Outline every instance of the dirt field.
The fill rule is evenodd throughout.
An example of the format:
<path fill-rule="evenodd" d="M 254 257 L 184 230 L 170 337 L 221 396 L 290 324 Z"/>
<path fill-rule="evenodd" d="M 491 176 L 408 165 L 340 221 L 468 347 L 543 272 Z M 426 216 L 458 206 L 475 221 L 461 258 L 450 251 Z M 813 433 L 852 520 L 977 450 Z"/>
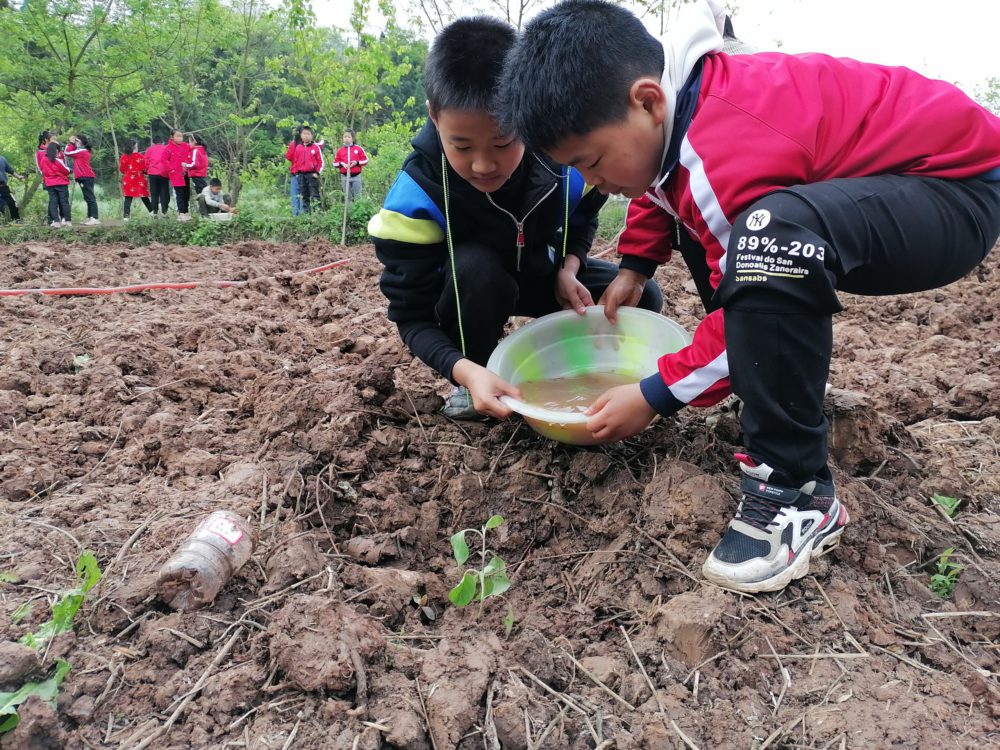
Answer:
<path fill-rule="evenodd" d="M 983 748 L 1000 746 L 1000 361 L 997 253 L 977 274 L 942 291 L 899 298 L 850 299 L 836 323 L 830 407 L 835 476 L 852 517 L 840 547 L 780 595 L 738 596 L 701 582 L 699 567 L 736 508 L 738 424 L 721 410 L 689 410 L 620 445 L 579 450 L 547 442 L 518 421 L 458 425 L 437 415 L 447 385 L 408 355 L 385 318 L 372 249 L 316 243 L 303 246 L 251 244 L 222 248 L 22 246 L 2 251 L 2 286 L 74 286 L 185 279 L 263 277 L 244 287 L 93 297 L 3 298 L 0 342 L 0 570 L 17 578 L 0 586 L 0 639 L 16 640 L 48 618 L 52 594 L 73 586 L 72 564 L 82 548 L 93 550 L 106 574 L 77 617 L 76 632 L 57 637 L 45 655 L 72 663 L 55 708 L 31 700 L 0 748 L 236 748 L 313 750 L 558 748 L 625 749 Z M 154 598 L 155 573 L 201 515 L 222 507 L 251 518 L 258 537 L 255 555 L 206 611 L 175 614 Z M 459 576 L 447 538 L 462 528 L 480 526 L 492 512 L 508 519 L 494 540 L 514 582 L 505 599 L 457 611 L 446 598 Z M 679 262 L 662 272 L 667 314 L 691 329 L 700 306 Z M 962 568 L 950 599 L 928 589 L 940 554 L 952 546 Z M 310 277 L 288 274 L 344 257 L 349 265 Z M 934 493 L 963 501 L 953 519 L 934 508 Z M 33 612 L 16 626 L 11 615 L 28 601 Z M 517 619 L 509 637 L 503 630 L 508 603 Z"/>

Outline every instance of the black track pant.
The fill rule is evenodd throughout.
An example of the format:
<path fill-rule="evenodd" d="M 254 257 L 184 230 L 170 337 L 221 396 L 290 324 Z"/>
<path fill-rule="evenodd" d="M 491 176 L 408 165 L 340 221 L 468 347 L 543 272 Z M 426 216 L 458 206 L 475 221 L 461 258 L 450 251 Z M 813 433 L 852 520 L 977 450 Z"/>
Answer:
<path fill-rule="evenodd" d="M 723 306 L 728 363 L 733 390 L 744 402 L 741 419 L 747 453 L 779 470 L 773 481 L 797 485 L 825 472 L 827 456 L 827 424 L 822 407 L 832 348 L 832 315 L 842 309 L 836 291 L 870 295 L 900 294 L 938 288 L 963 277 L 983 260 L 1000 235 L 1000 184 L 975 180 L 953 181 L 913 176 L 882 176 L 835 180 L 781 190 L 764 197 L 735 219 L 728 245 L 723 278 L 715 297 Z"/>
<path fill-rule="evenodd" d="M 170 198 L 171 187 L 168 177 L 157 175 L 149 175 L 150 195 L 150 199 L 153 206 L 153 214 L 159 213 L 165 215 L 168 209 Z"/>
<path fill-rule="evenodd" d="M 315 208 L 319 209 L 321 207 L 320 198 L 320 180 L 319 173 L 315 172 L 298 174 L 300 198 L 303 212 L 308 213 Z"/>
<path fill-rule="evenodd" d="M 0 213 L 5 206 L 10 210 L 10 216 L 12 221 L 18 221 L 20 218 L 18 207 L 8 184 L 5 182 L 0 183 Z"/>
<path fill-rule="evenodd" d="M 462 318 L 467 358 L 484 367 L 503 334 L 504 325 L 512 315 L 539 317 L 562 309 L 555 297 L 555 269 L 551 275 L 537 276 L 512 272 L 499 254 L 485 246 L 471 243 L 456 246 L 455 252 L 459 294 L 462 304 Z M 588 259 L 586 268 L 579 271 L 577 278 L 589 291 L 596 302 L 617 275 L 618 266 L 599 259 Z M 449 263 L 444 270 L 447 280 L 435 311 L 443 329 L 456 346 L 460 346 L 460 341 L 451 268 Z M 637 307 L 659 313 L 662 307 L 662 294 L 655 281 L 648 279 Z"/>
<path fill-rule="evenodd" d="M 133 201 L 133 197 L 127 195 L 124 199 L 124 203 L 123 218 L 130 218 L 131 206 Z M 153 213 L 153 205 L 148 197 L 140 197 L 140 199 L 150 213 Z"/>
<path fill-rule="evenodd" d="M 176 205 L 178 214 L 189 214 L 190 188 L 190 180 L 186 177 L 183 185 L 174 186 Z"/>
<path fill-rule="evenodd" d="M 98 211 L 98 205 L 95 194 L 94 188 L 95 178 L 78 178 L 77 181 L 80 187 L 87 209 L 87 218 L 99 218 Z"/>
<path fill-rule="evenodd" d="M 46 186 L 49 197 L 48 206 L 48 215 L 50 222 L 71 221 L 71 215 L 68 185 Z"/>

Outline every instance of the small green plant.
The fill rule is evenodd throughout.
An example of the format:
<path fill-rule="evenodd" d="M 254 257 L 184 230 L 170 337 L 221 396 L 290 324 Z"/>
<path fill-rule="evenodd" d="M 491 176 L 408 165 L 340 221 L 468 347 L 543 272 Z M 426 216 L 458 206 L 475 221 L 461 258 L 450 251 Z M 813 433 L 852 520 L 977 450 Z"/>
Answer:
<path fill-rule="evenodd" d="M 933 502 L 943 510 L 948 517 L 954 517 L 961 503 L 961 500 L 953 497 L 936 494 L 931 497 Z"/>
<path fill-rule="evenodd" d="M 36 631 L 21 637 L 19 642 L 37 650 L 43 649 L 52 638 L 71 629 L 73 621 L 87 594 L 101 578 L 101 572 L 95 556 L 90 551 L 82 551 L 76 562 L 77 586 L 60 594 L 52 609 L 51 618 Z M 61 683 L 71 668 L 69 662 L 57 658 L 53 674 L 42 682 L 29 682 L 13 692 L 0 692 L 0 735 L 15 728 L 19 720 L 17 709 L 29 697 L 34 695 L 50 703 L 54 703 Z M 30 613 L 30 606 L 21 605 L 14 615 L 15 623 Z"/>
<path fill-rule="evenodd" d="M 963 567 L 960 563 L 953 562 L 950 558 L 956 550 L 952 547 L 943 551 L 936 561 L 936 572 L 930 576 L 930 589 L 934 594 L 944 599 L 950 597 L 954 590 L 959 574 Z"/>
<path fill-rule="evenodd" d="M 471 554 L 466 539 L 466 533 L 476 534 L 480 540 L 480 549 L 478 553 L 481 565 L 479 569 L 466 569 L 461 580 L 449 593 L 449 599 L 457 608 L 465 607 L 473 601 L 478 601 L 482 611 L 482 604 L 487 598 L 500 596 L 511 587 L 504 560 L 487 547 L 487 532 L 504 524 L 504 519 L 498 515 L 492 515 L 480 529 L 465 529 L 454 534 L 450 539 L 456 563 L 460 566 L 464 566 Z M 513 625 L 513 617 L 512 610 L 508 610 L 509 625 L 505 620 L 505 628 L 508 632 Z"/>

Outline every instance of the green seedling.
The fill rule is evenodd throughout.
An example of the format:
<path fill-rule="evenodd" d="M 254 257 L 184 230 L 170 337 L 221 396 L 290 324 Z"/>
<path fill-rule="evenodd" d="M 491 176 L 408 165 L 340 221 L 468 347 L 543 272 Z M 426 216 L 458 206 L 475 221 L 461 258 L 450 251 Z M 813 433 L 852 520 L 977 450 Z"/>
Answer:
<path fill-rule="evenodd" d="M 961 564 L 951 561 L 950 558 L 956 550 L 952 547 L 945 550 L 938 558 L 936 564 L 936 573 L 931 575 L 930 588 L 934 594 L 944 599 L 950 597 L 954 590 L 959 574 L 963 567 Z"/>
<path fill-rule="evenodd" d="M 95 556 L 90 551 L 83 551 L 78 558 L 75 567 L 77 586 L 68 591 L 61 593 L 53 606 L 50 620 L 42 624 L 38 630 L 19 639 L 20 643 L 39 650 L 44 648 L 52 638 L 71 629 L 73 621 L 87 594 L 101 578 L 101 572 Z M 57 659 L 52 675 L 42 682 L 29 682 L 13 692 L 0 692 L 0 734 L 6 733 L 17 726 L 19 719 L 17 708 L 30 697 L 34 695 L 54 706 L 61 683 L 71 667 L 65 660 Z M 14 618 L 17 622 L 31 612 L 30 606 L 23 605 L 15 611 Z"/>
<path fill-rule="evenodd" d="M 953 497 L 936 494 L 931 497 L 934 504 L 940 507 L 948 517 L 954 517 L 961 503 L 961 500 Z"/>
<path fill-rule="evenodd" d="M 27 683 L 14 692 L 0 692 L 0 735 L 10 731 L 16 727 L 19 721 L 17 710 L 19 706 L 31 696 L 36 696 L 54 706 L 61 682 L 70 670 L 69 662 L 57 658 L 53 675 L 41 682 L 31 682 Z"/>
<path fill-rule="evenodd" d="M 27 634 L 19 639 L 20 643 L 39 650 L 45 647 L 49 640 L 55 636 L 70 630 L 75 616 L 87 594 L 101 578 L 101 573 L 95 556 L 90 551 L 83 551 L 76 561 L 77 586 L 70 590 L 62 593 L 52 608 L 52 617 L 35 632 Z"/>
<path fill-rule="evenodd" d="M 487 598 L 500 596 L 510 588 L 511 582 L 507 574 L 505 561 L 487 547 L 487 532 L 504 524 L 504 519 L 498 515 L 492 515 L 480 529 L 465 529 L 454 534 L 450 539 L 456 563 L 460 566 L 464 566 L 471 554 L 466 539 L 466 533 L 478 534 L 481 544 L 478 553 L 482 567 L 478 569 L 466 569 L 461 580 L 449 593 L 449 599 L 457 608 L 465 607 L 473 601 L 478 601 L 482 611 L 482 604 Z M 507 614 L 512 627 L 513 618 L 511 610 Z"/>

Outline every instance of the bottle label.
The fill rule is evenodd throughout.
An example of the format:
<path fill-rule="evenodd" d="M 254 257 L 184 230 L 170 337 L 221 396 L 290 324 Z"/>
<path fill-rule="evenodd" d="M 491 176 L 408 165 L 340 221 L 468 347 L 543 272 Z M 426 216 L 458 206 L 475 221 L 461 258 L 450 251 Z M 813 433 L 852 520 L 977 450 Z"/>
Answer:
<path fill-rule="evenodd" d="M 224 517 L 218 517 L 210 520 L 206 525 L 206 530 L 222 538 L 230 545 L 235 545 L 244 538 L 244 532 L 237 525 L 230 520 Z"/>

